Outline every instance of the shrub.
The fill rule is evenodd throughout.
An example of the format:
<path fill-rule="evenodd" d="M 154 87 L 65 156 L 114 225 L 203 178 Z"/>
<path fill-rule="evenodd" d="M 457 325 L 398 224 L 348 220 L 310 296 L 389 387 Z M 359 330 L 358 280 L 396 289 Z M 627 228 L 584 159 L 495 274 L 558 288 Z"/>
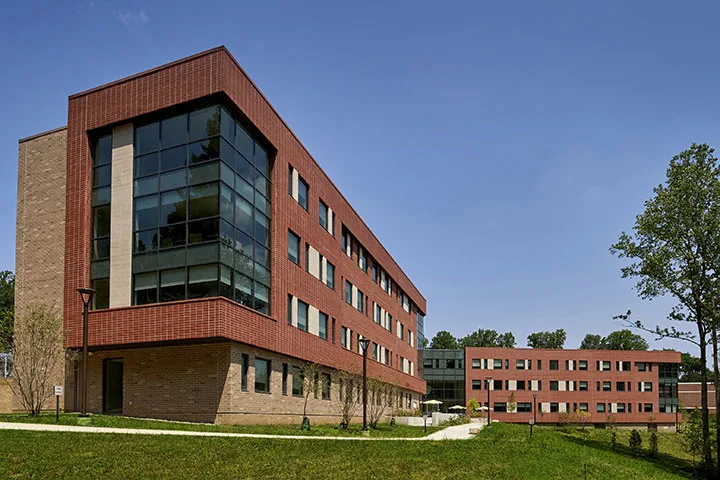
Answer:
<path fill-rule="evenodd" d="M 642 438 L 637 430 L 633 429 L 630 434 L 629 445 L 630 449 L 634 456 L 639 456 L 642 452 Z"/>
<path fill-rule="evenodd" d="M 652 432 L 650 435 L 649 440 L 650 445 L 649 446 L 649 451 L 648 453 L 650 457 L 656 457 L 658 454 L 658 438 L 656 433 Z"/>
<path fill-rule="evenodd" d="M 483 413 L 479 411 L 480 405 L 479 401 L 471 398 L 467 403 L 467 407 L 466 411 L 469 416 L 470 414 L 470 417 L 480 417 Z"/>
<path fill-rule="evenodd" d="M 440 423 L 440 426 L 445 427 L 467 424 L 468 423 L 472 423 L 470 419 L 464 416 L 462 416 L 455 419 L 444 421 Z"/>
<path fill-rule="evenodd" d="M 614 452 L 616 450 L 617 442 L 617 433 L 614 429 L 612 432 L 611 439 L 611 447 Z"/>

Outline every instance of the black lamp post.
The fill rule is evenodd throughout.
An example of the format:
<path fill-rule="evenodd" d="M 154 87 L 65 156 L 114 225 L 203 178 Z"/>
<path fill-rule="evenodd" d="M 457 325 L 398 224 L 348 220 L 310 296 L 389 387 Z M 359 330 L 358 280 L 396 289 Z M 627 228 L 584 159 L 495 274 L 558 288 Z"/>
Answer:
<path fill-rule="evenodd" d="M 490 413 L 491 409 L 490 404 L 490 392 L 491 388 L 490 387 L 492 379 L 491 377 L 486 377 L 486 383 L 488 395 L 487 408 L 489 409 L 487 410 L 488 414 L 487 419 L 488 417 L 488 427 L 490 424 L 490 419 L 491 421 Z"/>
<path fill-rule="evenodd" d="M 83 303 L 83 358 L 82 381 L 82 403 L 81 416 L 87 416 L 87 403 L 88 393 L 87 376 L 88 354 L 88 317 L 89 305 L 95 290 L 91 288 L 78 288 L 78 292 L 80 293 Z"/>
<path fill-rule="evenodd" d="M 363 352 L 363 426 L 362 430 L 367 432 L 367 365 L 367 352 L 370 340 L 366 338 L 361 338 L 359 342 Z"/>

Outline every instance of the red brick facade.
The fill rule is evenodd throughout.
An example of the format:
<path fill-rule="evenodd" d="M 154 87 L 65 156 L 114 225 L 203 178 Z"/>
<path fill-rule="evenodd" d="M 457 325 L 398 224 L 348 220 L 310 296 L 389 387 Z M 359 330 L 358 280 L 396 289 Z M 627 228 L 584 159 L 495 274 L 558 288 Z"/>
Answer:
<path fill-rule="evenodd" d="M 488 393 L 484 379 L 489 378 L 502 381 L 502 390 L 490 390 L 490 406 L 498 402 L 509 403 L 511 393 L 516 403 L 559 404 L 569 404 L 568 413 L 573 413 L 581 404 L 587 404 L 589 416 L 584 421 L 596 424 L 614 423 L 621 424 L 675 424 L 676 413 L 660 413 L 659 408 L 659 364 L 680 364 L 680 352 L 667 351 L 554 350 L 541 349 L 467 348 L 465 352 L 466 386 L 466 399 L 476 399 L 483 405 L 487 402 Z M 525 423 L 534 418 L 539 423 L 557 423 L 568 419 L 560 412 L 548 412 L 538 408 L 536 412 L 491 412 L 492 418 L 502 421 Z M 502 369 L 477 368 L 478 358 L 483 368 L 482 359 L 501 359 Z M 526 381 L 525 389 L 508 391 L 505 381 Z M 619 404 L 631 405 L 632 412 L 612 412 L 607 404 Z M 574 382 L 574 390 L 570 392 L 567 383 L 556 391 L 551 390 L 551 382 Z M 647 392 L 638 390 L 638 382 L 651 382 L 653 391 Z M 531 369 L 516 369 L 517 360 L 530 360 Z M 617 362 L 630 362 L 630 371 L 619 371 Z M 610 369 L 598 371 L 597 361 L 610 362 Z M 531 391 L 530 381 L 542 381 L 541 390 Z M 638 405 L 652 404 L 652 412 L 639 412 Z M 578 391 L 577 386 L 582 381 L 587 381 L 587 391 Z M 578 370 L 579 361 L 587 361 L 587 370 Z M 481 380 L 481 390 L 473 389 L 473 380 Z M 638 370 L 638 363 L 653 365 L 644 371 Z M 605 412 L 597 413 L 597 403 L 605 404 Z M 566 369 L 566 361 L 574 361 L 573 370 Z M 611 382 L 609 391 L 603 391 L 603 382 Z M 625 391 L 617 391 L 617 382 L 623 382 Z M 557 361 L 557 370 L 551 370 L 551 361 Z M 473 369 L 474 358 L 477 365 Z M 600 381 L 600 391 L 596 386 Z"/>
<path fill-rule="evenodd" d="M 683 382 L 679 384 L 678 389 L 681 410 L 701 408 L 701 382 Z M 707 391 L 708 407 L 712 414 L 716 408 L 714 383 L 710 382 L 707 385 Z"/>
<path fill-rule="evenodd" d="M 90 228 L 91 158 L 89 135 L 94 130 L 128 122 L 141 115 L 212 95 L 224 95 L 277 150 L 272 173 L 272 266 L 271 315 L 266 316 L 223 298 L 197 300 L 95 311 L 90 313 L 89 342 L 91 348 L 106 348 L 159 342 L 210 339 L 228 339 L 300 359 L 318 362 L 333 368 L 360 371 L 360 354 L 340 348 L 340 330 L 343 325 L 393 351 L 392 368 L 369 360 L 369 374 L 416 392 L 425 392 L 424 380 L 401 372 L 400 355 L 417 363 L 417 349 L 396 336 L 394 325 L 392 334 L 372 321 L 372 312 L 362 313 L 344 302 L 344 283 L 346 278 L 364 292 L 371 302 L 376 301 L 408 330 L 416 333 L 416 317 L 401 308 L 396 292 L 390 298 L 357 264 L 356 251 L 351 259 L 341 251 L 341 225 L 345 225 L 372 256 L 410 298 L 421 312 L 425 312 L 427 302 L 224 47 L 220 47 L 74 96 L 69 98 L 67 145 L 67 189 L 64 306 L 67 347 L 80 347 L 82 340 L 82 304 L 76 288 L 88 286 L 90 269 Z M 331 289 L 306 272 L 303 258 L 300 268 L 287 259 L 287 231 L 289 227 L 335 265 L 335 290 Z M 335 320 L 335 332 L 329 332 L 327 341 L 287 325 L 287 294 L 296 296 L 325 312 Z M 288 167 L 290 163 L 310 185 L 307 212 L 288 193 Z M 335 237 L 318 225 L 318 199 L 323 200 L 335 213 Z"/>

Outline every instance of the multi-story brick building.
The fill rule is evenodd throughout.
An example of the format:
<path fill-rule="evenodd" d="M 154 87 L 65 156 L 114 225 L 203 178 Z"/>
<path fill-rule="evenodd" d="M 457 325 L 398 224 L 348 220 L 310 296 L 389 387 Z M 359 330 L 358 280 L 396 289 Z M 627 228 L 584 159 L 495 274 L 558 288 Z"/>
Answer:
<path fill-rule="evenodd" d="M 680 409 L 683 410 L 701 409 L 702 389 L 701 391 L 702 383 L 700 382 L 680 382 L 678 385 L 678 392 Z M 707 396 L 708 408 L 712 416 L 716 409 L 714 382 L 707 382 Z"/>
<path fill-rule="evenodd" d="M 483 406 L 490 406 L 493 418 L 504 422 L 526 423 L 533 419 L 538 423 L 558 423 L 577 420 L 569 415 L 579 411 L 587 412 L 584 421 L 590 424 L 674 425 L 678 419 L 678 370 L 681 353 L 670 351 L 554 350 L 550 349 L 502 348 L 466 348 L 462 350 L 426 350 L 424 358 L 424 376 L 428 384 L 428 397 L 444 401 L 442 411 L 459 402 L 458 388 L 463 388 L 465 401 L 475 399 Z M 457 364 L 458 359 L 464 359 L 463 371 Z M 459 376 L 464 374 L 464 383 L 459 387 Z"/>
<path fill-rule="evenodd" d="M 677 420 L 677 388 L 680 353 L 671 351 L 554 350 L 544 349 L 467 348 L 465 352 L 466 399 L 474 398 L 486 406 L 489 392 L 493 418 L 501 421 L 526 423 L 533 419 L 538 423 L 557 423 L 568 420 L 567 415 L 579 411 L 588 413 L 585 422 L 595 424 L 674 425 Z"/>
<path fill-rule="evenodd" d="M 97 412 L 121 412 L 127 415 L 223 422 L 297 421 L 303 405 L 295 372 L 305 361 L 322 364 L 326 376 L 336 370 L 361 372 L 360 338 L 370 338 L 368 373 L 401 389 L 391 400 L 406 408 L 416 408 L 426 385 L 417 373 L 418 349 L 426 307 L 425 299 L 225 48 L 220 47 L 69 97 L 67 127 L 20 140 L 17 251 L 17 301 L 19 310 L 39 300 L 64 312 L 65 347 L 74 352 L 82 346 L 82 302 L 77 288 L 92 287 L 95 291 L 89 318 L 89 410 Z M 340 393 L 333 382 L 310 401 L 309 411 L 317 419 L 335 421 L 332 400 Z M 68 354 L 64 409 L 78 409 L 80 361 Z"/>

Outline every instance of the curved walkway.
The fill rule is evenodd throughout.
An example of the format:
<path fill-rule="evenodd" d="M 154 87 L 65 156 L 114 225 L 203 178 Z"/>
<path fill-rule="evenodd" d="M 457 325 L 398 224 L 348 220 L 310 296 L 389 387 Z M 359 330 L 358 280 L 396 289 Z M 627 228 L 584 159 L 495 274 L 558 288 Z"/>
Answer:
<path fill-rule="evenodd" d="M 307 436 L 303 435 L 280 435 L 213 432 L 205 432 L 174 430 L 142 429 L 101 427 L 64 425 L 0 422 L 0 430 L 15 430 L 38 431 L 96 433 L 135 434 L 144 435 L 168 435 L 191 436 L 225 437 L 276 439 L 292 439 L 367 441 L 426 441 L 449 440 L 462 440 L 471 438 L 470 429 L 482 429 L 481 424 L 473 423 L 449 427 L 424 437 L 402 438 L 360 437 Z"/>

